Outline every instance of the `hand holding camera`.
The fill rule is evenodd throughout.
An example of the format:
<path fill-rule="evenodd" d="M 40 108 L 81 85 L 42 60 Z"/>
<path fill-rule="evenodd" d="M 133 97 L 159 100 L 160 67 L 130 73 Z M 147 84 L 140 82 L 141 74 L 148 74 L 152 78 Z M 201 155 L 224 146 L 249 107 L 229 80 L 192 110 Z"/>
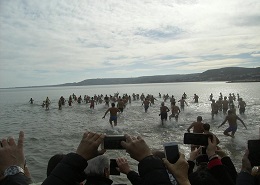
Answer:
<path fill-rule="evenodd" d="M 121 143 L 122 145 L 130 155 L 132 158 L 138 161 L 140 161 L 146 157 L 152 155 L 152 153 L 150 149 L 144 140 L 139 136 L 137 138 L 129 136 L 130 135 L 125 135 L 126 141 L 122 141 Z"/>

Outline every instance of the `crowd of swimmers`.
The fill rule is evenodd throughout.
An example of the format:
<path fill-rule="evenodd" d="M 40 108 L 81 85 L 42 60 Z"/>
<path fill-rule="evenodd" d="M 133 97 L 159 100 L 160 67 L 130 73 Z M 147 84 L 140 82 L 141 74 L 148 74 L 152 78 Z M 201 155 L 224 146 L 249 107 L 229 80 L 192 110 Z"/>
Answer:
<path fill-rule="evenodd" d="M 105 105 L 109 107 L 109 102 L 112 102 L 111 107 L 107 109 L 103 118 L 105 118 L 106 114 L 110 111 L 110 117 L 109 122 L 112 127 L 117 125 L 117 115 L 120 111 L 122 113 L 128 102 L 129 104 L 133 100 L 137 100 L 142 102 L 142 106 L 144 106 L 144 111 L 147 112 L 150 105 L 154 104 L 157 99 L 152 95 L 146 95 L 146 96 L 142 93 L 141 95 L 133 93 L 132 96 L 125 94 L 121 97 L 118 92 L 113 95 L 115 96 L 109 95 L 111 96 L 96 95 L 90 98 L 89 96 L 85 95 L 83 101 L 81 97 L 81 96 L 77 97 L 74 93 L 69 98 L 69 107 L 74 102 L 81 103 L 82 101 L 90 104 L 90 108 L 94 109 L 95 104 L 105 102 Z M 224 121 L 219 127 L 223 125 L 227 122 L 229 123 L 229 127 L 224 131 L 224 135 L 233 137 L 237 129 L 237 120 L 239 120 L 244 126 L 247 129 L 246 125 L 241 118 L 237 116 L 236 111 L 235 101 L 238 100 L 238 107 L 240 115 L 245 113 L 246 104 L 244 100 L 237 93 L 236 97 L 234 93 L 229 93 L 229 96 L 223 96 L 221 92 L 220 93 L 217 102 L 213 97 L 212 92 L 209 97 L 209 101 L 211 101 L 211 111 L 212 119 L 214 119 L 214 116 L 221 112 L 226 116 Z M 177 101 L 180 103 L 180 108 L 176 105 L 176 101 L 175 97 L 168 94 L 164 94 L 163 97 L 159 92 L 159 99 L 163 98 L 163 102 L 161 104 L 159 116 L 161 117 L 161 122 L 163 126 L 168 117 L 168 112 L 172 111 L 168 119 L 175 118 L 175 122 L 178 122 L 178 118 L 181 111 L 184 111 L 185 105 L 188 106 L 188 104 L 186 101 L 188 95 L 184 92 L 180 100 Z M 62 105 L 65 105 L 65 100 L 62 95 L 59 101 L 59 109 L 61 109 Z M 49 109 L 50 99 L 47 97 L 43 104 L 46 106 L 46 109 Z M 193 99 L 194 103 L 198 103 L 199 96 L 195 93 Z M 170 109 L 164 104 L 168 99 L 171 104 Z M 34 100 L 31 97 L 30 101 L 32 104 Z M 117 105 L 115 104 L 117 101 Z"/>
<path fill-rule="evenodd" d="M 130 183 L 134 185 L 177 185 L 199 185 L 203 184 L 208 185 L 255 185 L 259 184 L 260 174 L 260 169 L 252 166 L 248 157 L 250 151 L 246 150 L 242 160 L 241 170 L 238 173 L 230 157 L 217 144 L 221 142 L 210 130 L 210 125 L 203 122 L 202 116 L 198 116 L 196 120 L 187 129 L 188 133 L 192 128 L 194 133 L 203 133 L 212 135 L 212 139 L 208 138 L 208 145 L 206 149 L 202 146 L 196 146 L 192 145 L 190 155 L 185 158 L 185 155 L 180 153 L 177 162 L 171 163 L 167 160 L 163 151 L 151 149 L 142 137 L 136 136 L 125 135 L 126 140 L 120 143 L 125 150 L 130 154 L 130 157 L 138 162 L 138 172 L 133 170 L 125 157 L 119 157 L 115 159 L 118 166 L 117 170 L 126 175 Z M 85 132 L 75 152 L 65 154 L 55 154 L 50 158 L 47 168 L 47 176 L 42 185 L 48 185 L 52 184 L 59 185 L 68 185 L 72 184 L 83 185 L 111 185 L 113 182 L 110 177 L 109 159 L 106 155 L 107 150 L 99 150 L 99 147 L 104 140 L 105 134 L 89 132 Z M 0 185 L 14 184 L 26 185 L 33 181 L 26 164 L 24 147 L 24 134 L 21 130 L 17 144 L 13 138 L 2 139 L 0 143 Z M 229 109 L 225 119 L 219 126 L 219 127 L 228 122 L 230 127 L 226 130 L 227 135 L 233 137 L 236 130 L 238 119 L 246 127 L 242 120 L 235 114 L 234 110 Z M 103 119 L 110 112 L 111 123 L 115 121 L 114 113 L 123 112 L 114 103 L 122 100 L 123 103 L 125 98 L 130 96 L 125 95 L 121 98 L 118 94 L 118 99 L 110 105 L 105 113 Z M 171 110 L 162 101 L 160 109 L 160 114 L 161 118 L 167 119 L 166 113 Z M 142 101 L 145 111 L 147 111 L 147 101 L 151 102 L 150 96 L 142 96 Z M 185 95 L 179 101 L 185 103 Z M 178 114 L 182 109 L 175 108 Z M 105 104 L 109 106 L 109 102 L 105 101 Z M 173 100 L 172 107 L 176 106 Z M 206 153 L 202 154 L 204 148 Z"/>
<path fill-rule="evenodd" d="M 119 95 L 119 93 L 114 93 L 114 95 L 95 95 L 92 97 L 85 95 L 82 99 L 81 95 L 77 97 L 74 93 L 68 97 L 68 105 L 71 106 L 75 102 L 79 104 L 84 102 L 89 105 L 89 109 L 94 109 L 95 105 L 104 103 L 108 108 L 103 117 L 104 119 L 108 112 L 110 115 L 109 122 L 112 127 L 117 126 L 118 113 L 122 113 L 128 104 L 131 104 L 132 101 L 141 101 L 143 107 L 146 113 L 151 105 L 155 104 L 155 101 L 159 101 L 154 96 L 149 94 L 145 95 L 142 93 L 141 95 L 133 93 L 131 96 L 127 94 Z M 243 124 L 245 128 L 247 128 L 245 124 L 241 118 L 237 116 L 236 111 L 235 101 L 238 100 L 238 108 L 240 114 L 244 114 L 245 110 L 246 104 L 241 97 L 237 93 L 237 98 L 234 93 L 229 93 L 229 96 L 223 96 L 220 92 L 217 102 L 213 97 L 212 92 L 209 97 L 209 101 L 211 101 L 211 111 L 212 119 L 214 119 L 214 116 L 221 112 L 226 116 L 224 121 L 219 127 L 223 126 L 227 121 L 229 124 L 229 126 L 224 132 L 225 135 L 233 137 L 237 129 L 237 120 Z M 176 101 L 174 95 L 164 94 L 162 96 L 160 92 L 158 97 L 163 99 L 159 111 L 159 115 L 161 118 L 161 123 L 163 126 L 165 122 L 169 117 L 169 119 L 174 118 L 177 123 L 181 111 L 183 111 L 188 104 L 186 101 L 188 95 L 184 92 L 180 100 Z M 48 110 L 51 102 L 48 96 L 44 102 L 43 100 L 42 106 Z M 62 95 L 58 102 L 59 109 L 61 110 L 64 105 L 66 101 Z M 195 93 L 193 99 L 195 103 L 199 103 L 199 96 Z M 170 102 L 170 108 L 164 104 L 169 100 Z M 32 104 L 34 100 L 31 98 L 29 102 Z M 179 103 L 180 107 L 175 104 Z M 169 116 L 168 117 L 168 112 L 171 112 Z"/>

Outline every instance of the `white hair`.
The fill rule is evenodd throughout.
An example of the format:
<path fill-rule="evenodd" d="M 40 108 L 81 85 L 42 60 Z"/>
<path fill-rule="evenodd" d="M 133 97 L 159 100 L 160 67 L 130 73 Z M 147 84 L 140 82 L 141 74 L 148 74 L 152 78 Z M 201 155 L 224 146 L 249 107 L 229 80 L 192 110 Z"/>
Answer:
<path fill-rule="evenodd" d="M 110 166 L 110 162 L 108 157 L 104 155 L 100 155 L 92 159 L 88 160 L 88 166 L 86 167 L 84 171 L 87 176 L 104 176 L 104 171 L 107 167 L 108 170 Z"/>

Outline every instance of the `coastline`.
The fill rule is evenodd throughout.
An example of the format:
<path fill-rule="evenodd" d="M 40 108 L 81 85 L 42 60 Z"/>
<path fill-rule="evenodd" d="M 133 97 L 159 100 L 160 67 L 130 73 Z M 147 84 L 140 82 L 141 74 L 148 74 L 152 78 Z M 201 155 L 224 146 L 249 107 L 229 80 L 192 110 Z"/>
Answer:
<path fill-rule="evenodd" d="M 228 81 L 225 83 L 247 83 L 260 82 L 260 80 L 236 80 L 232 81 Z"/>

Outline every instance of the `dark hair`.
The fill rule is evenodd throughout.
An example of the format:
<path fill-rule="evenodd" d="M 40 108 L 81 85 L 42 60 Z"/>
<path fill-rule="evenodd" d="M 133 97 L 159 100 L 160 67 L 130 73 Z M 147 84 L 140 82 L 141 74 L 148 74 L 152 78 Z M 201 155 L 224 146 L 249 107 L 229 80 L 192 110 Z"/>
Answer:
<path fill-rule="evenodd" d="M 207 123 L 203 124 L 203 126 L 204 130 L 209 131 L 210 129 L 210 125 Z"/>
<path fill-rule="evenodd" d="M 197 121 L 202 121 L 202 117 L 200 116 L 198 116 L 197 119 Z"/>
<path fill-rule="evenodd" d="M 190 183 L 193 185 L 220 185 L 216 179 L 207 171 L 209 170 L 201 170 L 190 174 L 189 177 Z"/>
<path fill-rule="evenodd" d="M 111 106 L 114 107 L 115 107 L 115 103 L 111 103 Z"/>
<path fill-rule="evenodd" d="M 58 164 L 65 156 L 64 154 L 57 154 L 53 156 L 52 156 L 48 162 L 47 171 L 47 177 L 50 175 L 53 170 Z"/>

